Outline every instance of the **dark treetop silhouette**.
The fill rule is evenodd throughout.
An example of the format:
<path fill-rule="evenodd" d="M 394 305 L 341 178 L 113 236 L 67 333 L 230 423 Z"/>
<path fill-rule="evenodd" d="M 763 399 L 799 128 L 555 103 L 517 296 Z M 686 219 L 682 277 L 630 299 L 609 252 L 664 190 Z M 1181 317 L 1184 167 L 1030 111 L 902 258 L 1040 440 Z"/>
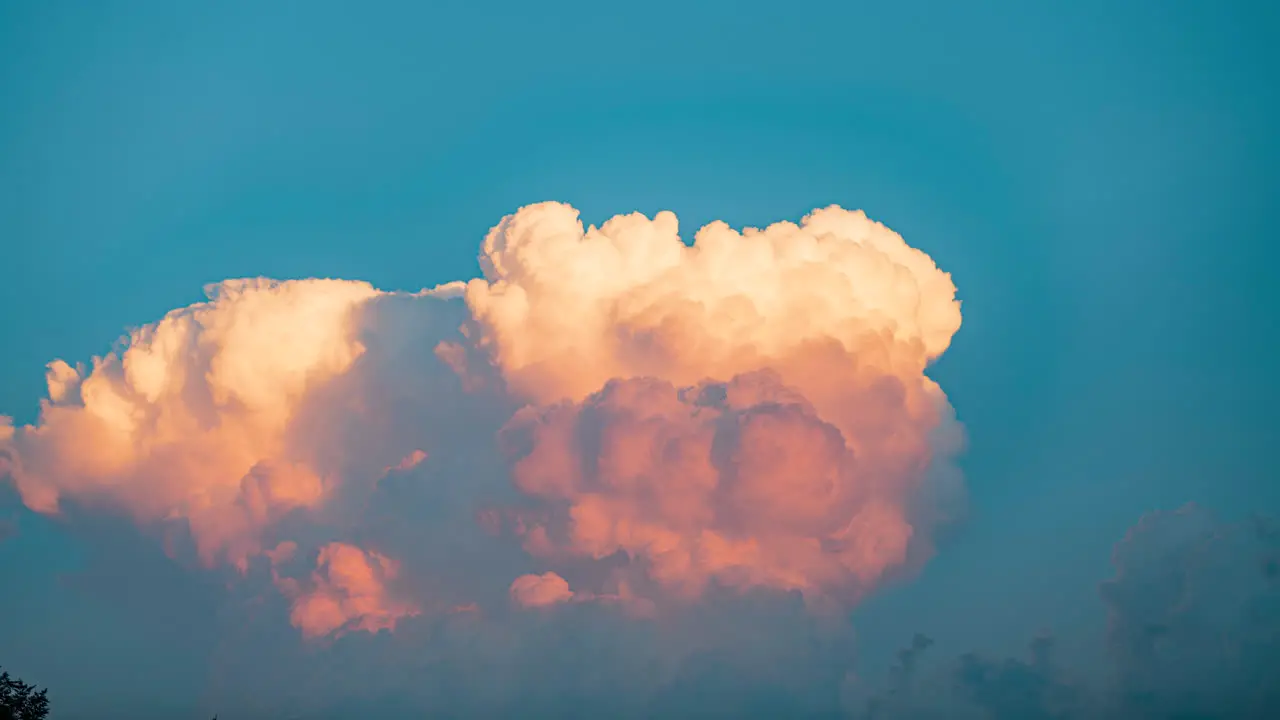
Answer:
<path fill-rule="evenodd" d="M 11 678 L 7 672 L 0 671 L 0 720 L 44 720 L 48 715 L 49 703 L 46 690 L 35 691 L 35 687 L 15 678 Z"/>

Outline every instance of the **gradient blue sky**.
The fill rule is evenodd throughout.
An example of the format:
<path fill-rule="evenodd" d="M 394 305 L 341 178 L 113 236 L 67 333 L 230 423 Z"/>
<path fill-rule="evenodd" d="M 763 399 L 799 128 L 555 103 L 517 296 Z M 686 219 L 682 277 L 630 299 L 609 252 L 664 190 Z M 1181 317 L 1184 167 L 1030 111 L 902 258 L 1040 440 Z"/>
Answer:
<path fill-rule="evenodd" d="M 887 592 L 859 610 L 864 652 L 885 655 L 918 628 L 959 647 L 1013 648 L 1041 627 L 1095 627 L 1102 616 L 1094 587 L 1107 572 L 1109 548 L 1144 511 L 1195 501 L 1230 515 L 1280 509 L 1276 455 L 1277 239 L 1274 204 L 1280 182 L 1278 9 L 1264 2 L 1010 2 L 334 3 L 8 2 L 0 12 L 0 412 L 28 422 L 36 416 L 45 362 L 101 355 L 122 330 L 199 299 L 204 283 L 235 276 L 331 276 L 367 280 L 384 289 L 415 289 L 477 274 L 476 246 L 491 224 L 521 205 L 547 199 L 570 202 L 592 223 L 619 212 L 675 210 L 686 233 L 715 218 L 740 226 L 793 218 L 830 203 L 865 209 L 952 272 L 964 304 L 964 327 L 935 371 L 971 436 L 964 465 L 973 512 L 918 581 Z M 0 589 L 0 662 L 26 667 L 73 706 L 91 692 L 68 657 L 101 658 L 118 639 L 89 617 L 126 622 L 126 613 L 76 600 L 62 578 L 84 548 L 4 495 L 22 531 L 0 545 L 0 575 L 23 581 Z M 181 664 L 141 642 L 114 654 L 119 676 Z"/>

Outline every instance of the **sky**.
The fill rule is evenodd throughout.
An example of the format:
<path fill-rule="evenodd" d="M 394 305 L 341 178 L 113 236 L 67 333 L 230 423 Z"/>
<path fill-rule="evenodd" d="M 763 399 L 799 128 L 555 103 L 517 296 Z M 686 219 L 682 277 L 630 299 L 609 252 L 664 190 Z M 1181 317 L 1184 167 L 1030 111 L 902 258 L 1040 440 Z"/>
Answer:
<path fill-rule="evenodd" d="M 1009 2 L 389 3 L 4 3 L 0 18 L 0 412 L 0 552 L 0 665 L 50 690 L 54 716 L 333 717 L 361 708 L 385 717 L 587 713 L 601 708 L 678 716 L 717 711 L 852 717 L 959 717 L 961 703 L 999 717 L 1039 717 L 1008 706 L 1008 686 L 1050 675 L 1025 649 L 1048 632 L 1060 671 L 1120 717 L 1187 709 L 1250 718 L 1247 684 L 1280 670 L 1274 535 L 1250 518 L 1279 511 L 1276 248 L 1278 10 L 1267 2 Z M 1221 636 L 1258 650 L 1248 667 L 1193 673 Z M 1160 662 L 1134 651 L 1126 632 L 1155 623 L 1168 632 Z M 1010 678 L 953 657 L 1024 658 Z M 1190 677 L 1206 683 L 1196 696 L 1174 693 Z M 899 656 L 921 632 L 933 646 Z"/>

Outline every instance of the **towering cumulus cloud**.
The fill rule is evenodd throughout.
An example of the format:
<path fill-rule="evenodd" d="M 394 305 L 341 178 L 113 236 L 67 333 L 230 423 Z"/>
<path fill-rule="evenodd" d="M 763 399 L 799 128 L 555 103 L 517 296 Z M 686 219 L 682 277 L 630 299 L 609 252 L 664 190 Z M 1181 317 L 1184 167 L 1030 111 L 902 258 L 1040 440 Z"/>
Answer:
<path fill-rule="evenodd" d="M 961 322 L 955 287 L 928 257 L 864 214 L 831 207 L 792 223 L 739 232 L 713 222 L 686 246 L 671 213 L 620 216 L 585 230 L 571 206 L 544 202 L 501 220 L 482 243 L 483 277 L 415 294 L 382 292 L 359 282 L 239 280 L 212 286 L 207 299 L 133 332 L 88 369 L 55 360 L 48 368 L 48 395 L 36 426 L 0 423 L 0 467 L 32 510 L 73 519 L 91 511 L 123 514 L 168 538 L 188 538 L 203 565 L 235 567 L 246 583 L 272 572 L 265 586 L 305 638 L 391 630 L 463 607 L 477 616 L 548 617 L 597 611 L 647 617 L 717 597 L 797 590 L 807 602 L 848 606 L 889 577 L 917 566 L 931 551 L 930 536 L 962 494 L 951 461 L 961 434 L 945 395 L 924 371 L 946 349 Z"/>
<path fill-rule="evenodd" d="M 855 598 L 889 571 L 928 551 L 927 532 L 940 515 L 939 495 L 954 500 L 955 482 L 946 471 L 947 456 L 957 449 L 959 432 L 943 391 L 924 374 L 927 364 L 947 348 L 962 319 L 952 280 L 925 255 L 864 214 L 833 207 L 813 212 L 798 225 L 784 222 L 739 233 L 718 222 L 701 229 L 691 247 L 682 243 L 674 214 L 620 216 L 585 231 L 572 207 L 546 202 L 510 215 L 488 234 L 481 257 L 485 277 L 468 283 L 465 297 L 478 327 L 476 336 L 515 393 L 534 404 L 505 429 L 518 488 L 545 503 L 519 523 L 528 552 L 559 565 L 578 559 L 606 562 L 616 570 L 601 590 L 628 593 L 647 583 L 688 596 L 700 594 L 707 582 L 803 590 L 807 595 Z"/>

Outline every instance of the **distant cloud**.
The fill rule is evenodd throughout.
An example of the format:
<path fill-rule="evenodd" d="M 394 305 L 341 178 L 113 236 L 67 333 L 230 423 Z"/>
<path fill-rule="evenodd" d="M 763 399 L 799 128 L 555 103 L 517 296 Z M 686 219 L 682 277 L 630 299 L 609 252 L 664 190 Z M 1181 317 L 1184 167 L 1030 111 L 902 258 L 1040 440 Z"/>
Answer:
<path fill-rule="evenodd" d="M 931 642 L 917 642 L 904 653 L 900 671 L 891 675 L 891 685 L 849 709 L 858 717 L 886 720 L 957 717 L 1127 720 L 1133 718 L 1207 717 L 1230 719 L 1276 717 L 1280 710 L 1280 581 L 1274 569 L 1280 554 L 1280 525 L 1268 518 L 1225 524 L 1203 509 L 1192 505 L 1173 511 L 1153 512 L 1142 518 L 1113 549 L 1114 577 L 1101 584 L 1100 597 L 1110 611 L 1109 655 L 1098 664 L 1108 671 L 1101 685 L 1087 685 L 1054 661 L 1052 637 L 1034 638 L 1026 658 L 993 659 L 970 653 L 934 669 L 925 678 L 918 677 L 919 655 Z"/>
<path fill-rule="evenodd" d="M 1102 596 L 1110 612 L 1109 642 L 1118 667 L 1119 701 L 1134 716 L 1175 713 L 1236 713 L 1245 716 L 1259 708 L 1280 709 L 1280 523 L 1263 517 L 1235 524 L 1223 523 L 1203 509 L 1191 504 L 1178 510 L 1149 513 L 1116 545 L 1112 560 L 1117 575 L 1102 585 Z"/>

